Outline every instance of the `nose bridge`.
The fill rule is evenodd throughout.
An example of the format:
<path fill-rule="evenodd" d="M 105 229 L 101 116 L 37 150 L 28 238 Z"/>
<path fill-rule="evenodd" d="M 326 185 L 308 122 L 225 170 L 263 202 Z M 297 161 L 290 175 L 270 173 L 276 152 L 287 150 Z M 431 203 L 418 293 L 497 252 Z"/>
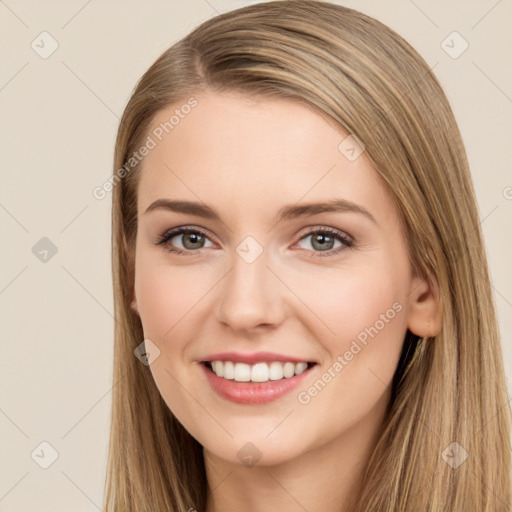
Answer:
<path fill-rule="evenodd" d="M 262 324 L 273 324 L 278 320 L 279 296 L 279 282 L 267 267 L 269 263 L 268 252 L 252 238 L 248 236 L 236 249 L 233 255 L 231 271 L 226 275 L 222 288 L 222 295 L 219 301 L 217 316 L 218 320 L 230 326 L 236 330 L 248 330 Z"/>

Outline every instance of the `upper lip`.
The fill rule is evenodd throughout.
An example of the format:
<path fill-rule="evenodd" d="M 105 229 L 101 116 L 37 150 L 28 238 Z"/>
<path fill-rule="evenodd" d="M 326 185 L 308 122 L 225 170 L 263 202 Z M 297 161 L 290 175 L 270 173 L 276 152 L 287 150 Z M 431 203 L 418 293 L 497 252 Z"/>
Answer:
<path fill-rule="evenodd" d="M 288 362 L 298 363 L 303 362 L 317 362 L 307 358 L 302 358 L 276 353 L 265 351 L 244 354 L 244 353 L 235 352 L 231 351 L 232 352 L 225 352 L 212 354 L 201 360 L 201 362 L 222 361 L 226 361 L 239 362 L 249 364 L 253 364 L 261 362 L 269 362 L 278 361 L 283 363 Z"/>

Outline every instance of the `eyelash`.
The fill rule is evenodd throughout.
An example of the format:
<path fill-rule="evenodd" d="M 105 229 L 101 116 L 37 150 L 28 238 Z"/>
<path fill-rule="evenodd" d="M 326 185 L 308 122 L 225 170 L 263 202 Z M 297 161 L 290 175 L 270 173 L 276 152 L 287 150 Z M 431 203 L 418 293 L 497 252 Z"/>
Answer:
<path fill-rule="evenodd" d="M 354 246 L 354 242 L 340 231 L 332 228 L 324 227 L 310 231 L 307 233 L 298 240 L 299 241 L 312 235 L 319 234 L 328 234 L 332 236 L 336 239 L 342 242 L 344 246 L 326 251 L 311 251 L 318 254 L 309 257 L 329 257 L 337 255 L 340 252 Z M 202 235 L 207 238 L 209 238 L 206 232 L 199 229 L 187 227 L 182 227 L 178 228 L 174 228 L 160 236 L 155 245 L 161 245 L 167 251 L 178 255 L 191 256 L 199 250 L 189 251 L 166 245 L 168 241 L 178 235 L 186 233 L 193 233 Z"/>

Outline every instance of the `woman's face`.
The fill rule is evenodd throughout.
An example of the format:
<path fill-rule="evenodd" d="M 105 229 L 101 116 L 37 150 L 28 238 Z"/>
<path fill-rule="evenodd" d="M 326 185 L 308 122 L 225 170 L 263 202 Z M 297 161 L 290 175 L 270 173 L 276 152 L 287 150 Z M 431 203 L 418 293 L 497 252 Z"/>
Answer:
<path fill-rule="evenodd" d="M 185 428 L 212 454 L 236 464 L 277 464 L 330 443 L 353 443 L 377 430 L 382 421 L 406 330 L 413 327 L 414 302 L 423 283 L 412 276 L 406 244 L 392 199 L 355 140 L 308 106 L 291 100 L 269 100 L 232 93 L 207 92 L 158 113 L 149 132 L 139 188 L 134 297 L 150 355 L 150 370 L 165 402 Z M 214 375 L 204 362 L 213 359 L 231 360 L 237 381 Z M 194 204 L 187 212 L 151 204 L 161 200 Z M 305 365 L 283 365 L 279 361 L 316 363 L 294 377 L 278 377 Z M 172 234 L 163 245 L 158 243 L 172 228 L 187 227 L 185 234 Z M 303 206 L 338 201 L 336 209 Z M 231 364 L 217 365 L 229 376 Z M 230 352 L 226 357 L 212 355 Z"/>

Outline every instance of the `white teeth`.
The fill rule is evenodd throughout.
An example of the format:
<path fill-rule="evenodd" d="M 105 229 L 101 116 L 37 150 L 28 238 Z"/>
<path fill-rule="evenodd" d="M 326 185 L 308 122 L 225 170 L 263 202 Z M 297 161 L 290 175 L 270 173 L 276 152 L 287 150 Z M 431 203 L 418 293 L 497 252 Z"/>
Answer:
<path fill-rule="evenodd" d="M 279 380 L 285 378 L 290 378 L 303 372 L 307 369 L 308 363 L 304 362 L 296 363 L 289 362 L 283 363 L 275 361 L 268 364 L 263 362 L 252 365 L 244 363 L 234 363 L 230 361 L 211 361 L 212 371 L 219 377 L 240 382 L 266 382 L 269 380 Z"/>
<path fill-rule="evenodd" d="M 279 380 L 283 378 L 283 367 L 282 363 L 278 362 L 272 362 L 270 365 L 269 375 L 269 379 L 272 380 Z"/>
<path fill-rule="evenodd" d="M 265 363 L 258 363 L 253 365 L 250 371 L 250 380 L 254 382 L 265 382 L 269 380 L 269 366 Z"/>
<path fill-rule="evenodd" d="M 234 380 L 236 381 L 243 382 L 247 382 L 251 380 L 251 369 L 250 365 L 243 363 L 236 363 L 234 369 Z"/>
<path fill-rule="evenodd" d="M 308 366 L 308 363 L 302 362 L 303 363 L 299 363 L 295 364 L 295 374 L 299 374 L 306 370 Z"/>
<path fill-rule="evenodd" d="M 286 362 L 283 369 L 283 373 L 285 378 L 291 378 L 294 374 L 295 369 L 295 365 L 294 364 L 290 362 Z"/>
<path fill-rule="evenodd" d="M 221 361 L 217 361 L 217 368 L 221 367 L 222 368 L 223 366 L 223 370 L 221 369 L 222 376 L 227 379 L 234 379 L 234 365 L 233 363 L 229 361 L 222 363 Z"/>
<path fill-rule="evenodd" d="M 214 361 L 211 363 L 214 373 L 216 373 L 219 377 L 223 377 L 224 375 L 224 367 L 221 363 L 220 365 L 220 361 Z"/>

